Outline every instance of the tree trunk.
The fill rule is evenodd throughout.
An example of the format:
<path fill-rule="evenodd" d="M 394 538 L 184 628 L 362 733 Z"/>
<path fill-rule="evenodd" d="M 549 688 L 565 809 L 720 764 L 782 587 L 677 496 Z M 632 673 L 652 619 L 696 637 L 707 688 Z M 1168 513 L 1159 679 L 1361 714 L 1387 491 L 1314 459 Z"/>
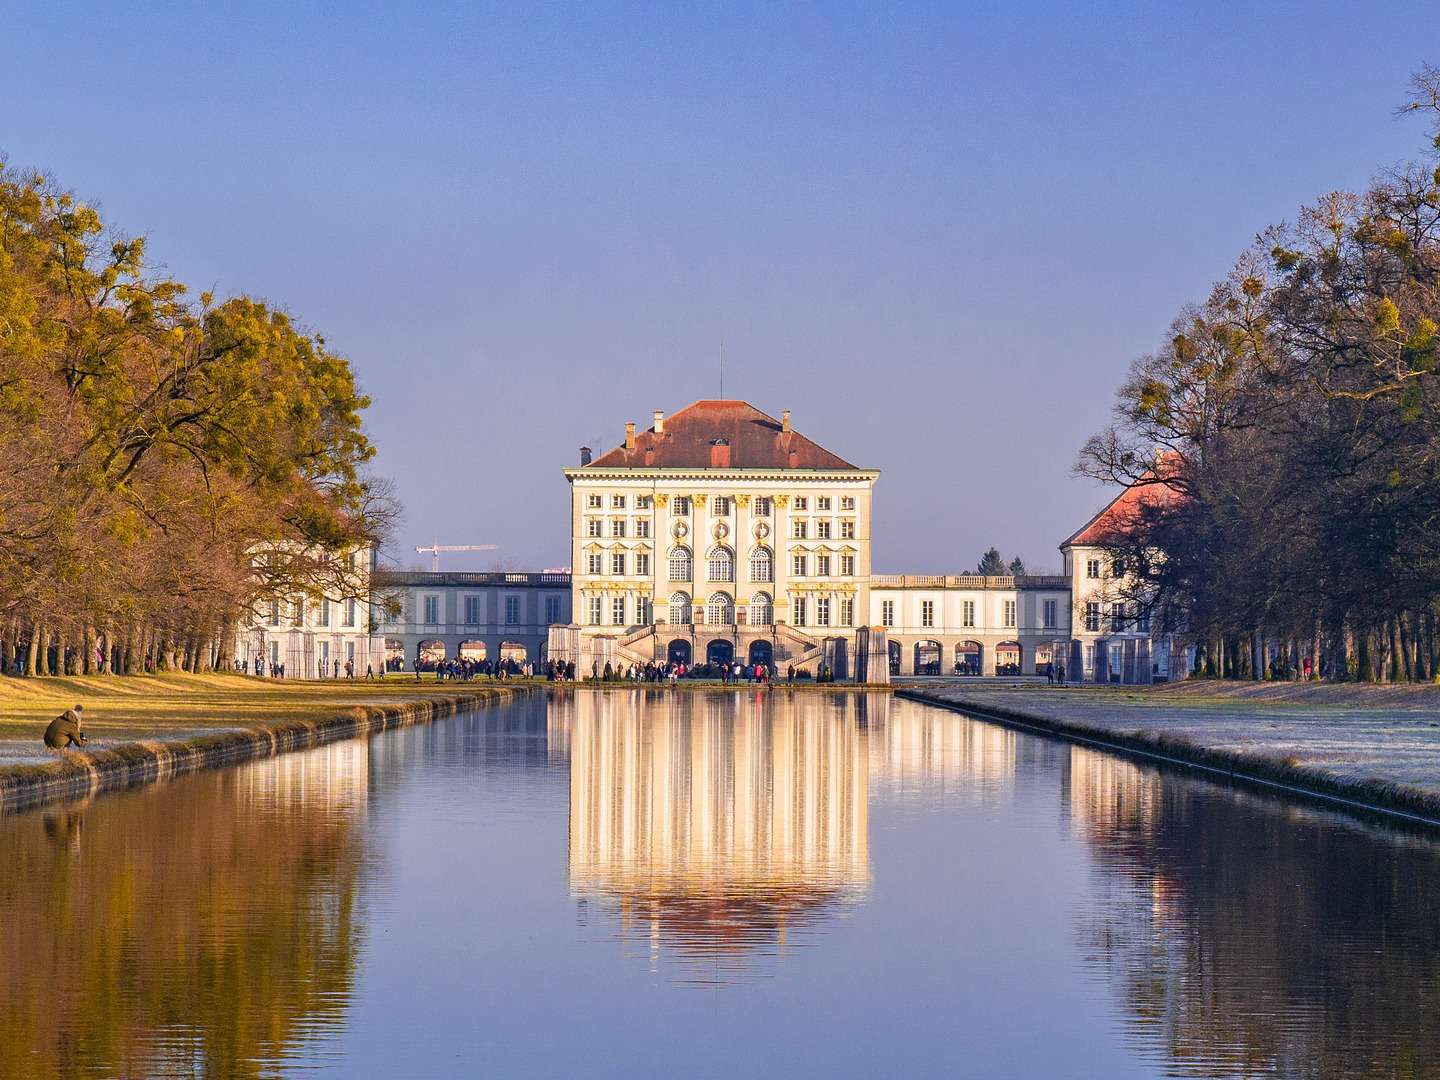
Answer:
<path fill-rule="evenodd" d="M 33 677 L 39 675 L 39 660 L 40 644 L 43 633 L 42 627 L 33 623 L 31 627 L 29 645 L 25 665 L 25 672 L 27 676 Z"/>

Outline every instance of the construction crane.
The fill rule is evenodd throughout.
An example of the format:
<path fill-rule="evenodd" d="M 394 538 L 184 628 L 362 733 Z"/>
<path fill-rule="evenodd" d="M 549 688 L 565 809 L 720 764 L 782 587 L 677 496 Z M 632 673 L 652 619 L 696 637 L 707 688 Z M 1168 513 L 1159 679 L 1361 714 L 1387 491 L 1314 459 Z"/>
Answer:
<path fill-rule="evenodd" d="M 497 545 L 492 544 L 470 545 L 441 545 L 433 541 L 431 546 L 414 548 L 417 554 L 430 554 L 432 558 L 432 572 L 439 572 L 439 553 L 444 552 L 473 552 L 491 550 L 496 550 Z"/>

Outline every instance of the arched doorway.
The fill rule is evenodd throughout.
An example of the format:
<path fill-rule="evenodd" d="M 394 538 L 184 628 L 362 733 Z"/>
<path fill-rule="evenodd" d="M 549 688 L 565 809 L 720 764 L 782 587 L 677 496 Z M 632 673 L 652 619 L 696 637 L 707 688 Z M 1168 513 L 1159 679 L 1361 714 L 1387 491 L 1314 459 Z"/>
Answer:
<path fill-rule="evenodd" d="M 676 639 L 671 641 L 667 648 L 667 663 L 690 666 L 692 655 L 692 649 L 691 644 L 687 639 Z"/>
<path fill-rule="evenodd" d="M 460 659 L 478 662 L 487 659 L 487 650 L 485 642 L 481 640 L 466 640 L 459 644 L 457 652 Z"/>
<path fill-rule="evenodd" d="M 902 650 L 899 642 L 891 640 L 887 643 L 888 659 L 889 667 L 891 676 L 898 676 L 901 672 Z"/>
<path fill-rule="evenodd" d="M 921 640 L 914 645 L 915 675 L 937 675 L 941 674 L 942 649 L 938 642 L 931 640 Z"/>
<path fill-rule="evenodd" d="M 385 649 L 384 666 L 386 671 L 397 671 L 403 668 L 405 655 L 403 642 L 399 639 L 386 637 L 384 644 Z"/>
<path fill-rule="evenodd" d="M 954 652 L 954 671 L 955 675 L 978 676 L 982 671 L 982 647 L 980 643 L 972 640 L 967 640 L 956 644 Z"/>
<path fill-rule="evenodd" d="M 749 647 L 748 662 L 750 666 L 763 665 L 768 668 L 773 666 L 773 647 L 771 642 L 766 640 L 754 640 Z"/>
<path fill-rule="evenodd" d="M 1020 675 L 1022 670 L 1022 651 L 1019 642 L 1007 641 L 997 645 L 995 649 L 996 675 Z"/>
<path fill-rule="evenodd" d="M 446 648 L 444 642 L 438 639 L 427 639 L 421 641 L 417 647 L 417 670 L 433 670 L 446 659 Z"/>
<path fill-rule="evenodd" d="M 511 641 L 502 641 L 500 648 L 500 657 L 502 661 L 507 661 L 516 664 L 524 664 L 528 657 L 527 647 L 522 643 Z"/>
<path fill-rule="evenodd" d="M 734 664 L 734 645 L 729 639 L 716 639 L 709 642 L 706 651 L 706 664 Z"/>

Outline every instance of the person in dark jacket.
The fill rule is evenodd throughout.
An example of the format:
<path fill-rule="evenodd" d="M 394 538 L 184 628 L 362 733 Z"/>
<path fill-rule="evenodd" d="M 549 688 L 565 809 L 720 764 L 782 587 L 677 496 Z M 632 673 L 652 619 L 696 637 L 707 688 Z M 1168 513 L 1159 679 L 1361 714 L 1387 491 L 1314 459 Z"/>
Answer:
<path fill-rule="evenodd" d="M 89 740 L 81 729 L 83 706 L 77 704 L 73 709 L 67 710 L 49 723 L 43 737 L 45 745 L 53 749 L 64 749 L 70 746 L 82 746 Z"/>

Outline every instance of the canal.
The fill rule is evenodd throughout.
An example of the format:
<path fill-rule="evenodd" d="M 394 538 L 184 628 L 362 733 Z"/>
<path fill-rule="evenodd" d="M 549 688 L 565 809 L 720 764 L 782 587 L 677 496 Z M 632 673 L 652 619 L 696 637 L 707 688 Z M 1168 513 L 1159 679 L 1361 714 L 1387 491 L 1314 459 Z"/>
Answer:
<path fill-rule="evenodd" d="M 1440 843 L 1435 839 L 1188 777 L 879 694 L 630 691 L 543 694 L 453 718 L 70 805 L 0 817 L 0 1077 L 333 1076 L 342 1077 L 517 1076 L 1440 1077 Z"/>

